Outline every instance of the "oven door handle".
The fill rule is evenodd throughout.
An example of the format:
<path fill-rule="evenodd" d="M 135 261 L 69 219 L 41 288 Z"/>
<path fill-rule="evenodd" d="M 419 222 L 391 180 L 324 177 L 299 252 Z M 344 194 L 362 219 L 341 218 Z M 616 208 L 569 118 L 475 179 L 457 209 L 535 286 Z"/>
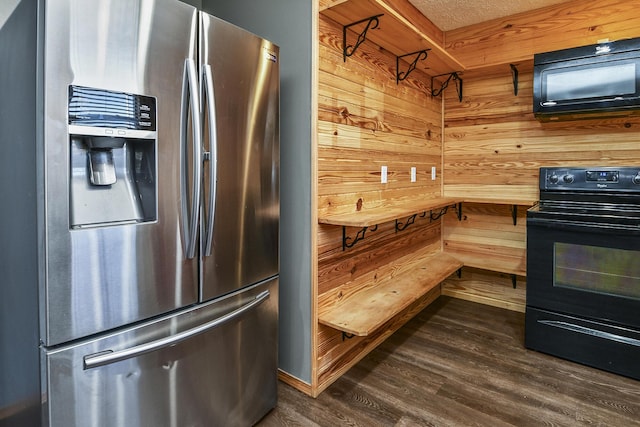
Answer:
<path fill-rule="evenodd" d="M 533 225 L 539 227 L 543 227 L 557 230 L 580 231 L 587 231 L 590 233 L 597 233 L 610 235 L 615 234 L 630 236 L 628 235 L 640 236 L 640 224 L 636 227 L 625 225 L 621 225 L 606 223 L 582 222 L 554 219 L 529 217 L 527 220 L 527 225 Z"/>

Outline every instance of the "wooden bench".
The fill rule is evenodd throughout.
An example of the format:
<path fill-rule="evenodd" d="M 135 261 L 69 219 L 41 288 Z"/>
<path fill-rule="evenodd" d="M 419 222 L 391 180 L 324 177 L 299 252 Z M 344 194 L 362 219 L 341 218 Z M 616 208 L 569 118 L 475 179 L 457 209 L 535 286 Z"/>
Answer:
<path fill-rule="evenodd" d="M 435 288 L 450 275 L 462 267 L 463 263 L 452 256 L 442 252 L 424 256 L 413 254 L 407 256 L 408 260 L 399 264 L 405 266 L 400 270 L 394 271 L 386 276 L 373 282 L 368 282 L 359 287 L 347 284 L 322 297 L 319 303 L 319 323 L 352 335 L 361 336 L 368 336 L 420 298 Z"/>

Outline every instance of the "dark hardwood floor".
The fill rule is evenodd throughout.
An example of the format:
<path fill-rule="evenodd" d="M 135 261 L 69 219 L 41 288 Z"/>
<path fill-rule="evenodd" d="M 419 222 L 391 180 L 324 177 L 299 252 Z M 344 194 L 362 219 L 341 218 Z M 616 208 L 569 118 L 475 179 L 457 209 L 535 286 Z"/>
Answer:
<path fill-rule="evenodd" d="M 640 426 L 640 382 L 525 349 L 524 344 L 524 314 L 441 296 L 437 301 L 415 317 L 314 400 L 280 381 L 278 406 L 257 425 L 262 427 L 275 426 L 578 426 Z"/>

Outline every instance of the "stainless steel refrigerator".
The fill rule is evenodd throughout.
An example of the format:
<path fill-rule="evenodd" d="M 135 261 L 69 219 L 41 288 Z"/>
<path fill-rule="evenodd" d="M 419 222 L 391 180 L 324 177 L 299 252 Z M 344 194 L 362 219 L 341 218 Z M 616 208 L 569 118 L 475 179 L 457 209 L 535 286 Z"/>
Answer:
<path fill-rule="evenodd" d="M 33 123 L 37 129 L 35 142 L 36 259 L 9 261 L 31 263 L 38 279 L 23 286 L 38 288 L 41 424 L 53 426 L 181 426 L 252 425 L 276 405 L 277 357 L 279 192 L 279 51 L 276 45 L 176 0 L 41 0 L 38 4 L 38 40 L 36 105 Z M 4 160 L 1 167 L 14 167 Z"/>

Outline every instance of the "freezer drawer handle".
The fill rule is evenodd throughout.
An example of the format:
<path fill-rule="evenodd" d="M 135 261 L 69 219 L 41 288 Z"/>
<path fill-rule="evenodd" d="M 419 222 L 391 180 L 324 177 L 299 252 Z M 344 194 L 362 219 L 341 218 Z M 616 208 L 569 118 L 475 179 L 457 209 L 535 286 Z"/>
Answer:
<path fill-rule="evenodd" d="M 118 351 L 114 351 L 108 350 L 93 354 L 84 357 L 84 368 L 85 370 L 94 368 L 136 357 L 171 346 L 193 337 L 199 334 L 228 322 L 240 316 L 244 313 L 254 308 L 262 303 L 270 297 L 270 292 L 267 290 L 256 296 L 253 300 L 237 309 L 211 321 L 196 327 L 174 335 L 144 344 Z"/>

